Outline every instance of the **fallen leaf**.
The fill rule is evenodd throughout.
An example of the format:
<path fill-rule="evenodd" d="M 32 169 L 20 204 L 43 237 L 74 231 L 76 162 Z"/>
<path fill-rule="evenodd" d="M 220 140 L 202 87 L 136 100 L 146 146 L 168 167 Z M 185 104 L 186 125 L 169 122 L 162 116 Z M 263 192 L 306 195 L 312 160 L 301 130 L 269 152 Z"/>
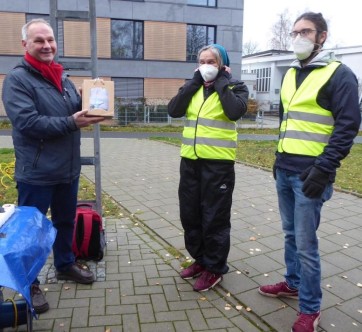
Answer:
<path fill-rule="evenodd" d="M 362 284 L 361 283 L 357 283 L 358 288 L 359 287 L 362 287 Z"/>
<path fill-rule="evenodd" d="M 65 290 L 69 290 L 71 288 L 69 286 L 65 286 L 64 288 Z"/>
<path fill-rule="evenodd" d="M 234 308 L 237 308 L 235 309 L 239 311 L 242 310 L 243 306 L 239 305 L 238 305 Z"/>
<path fill-rule="evenodd" d="M 247 311 L 249 312 L 253 310 L 249 307 L 247 307 L 246 310 Z"/>
<path fill-rule="evenodd" d="M 241 274 L 241 271 L 236 271 L 236 274 Z"/>
<path fill-rule="evenodd" d="M 207 299 L 206 297 L 200 297 L 199 300 L 204 301 L 208 300 Z"/>
<path fill-rule="evenodd" d="M 326 286 L 327 288 L 331 288 L 333 287 L 329 284 L 327 284 Z"/>
<path fill-rule="evenodd" d="M 266 273 L 263 275 L 266 277 L 268 277 L 268 274 Z"/>
<path fill-rule="evenodd" d="M 232 295 L 229 293 L 228 292 L 226 296 L 229 297 Z"/>
<path fill-rule="evenodd" d="M 256 240 L 256 237 L 253 236 L 249 238 L 249 240 L 254 241 Z"/>

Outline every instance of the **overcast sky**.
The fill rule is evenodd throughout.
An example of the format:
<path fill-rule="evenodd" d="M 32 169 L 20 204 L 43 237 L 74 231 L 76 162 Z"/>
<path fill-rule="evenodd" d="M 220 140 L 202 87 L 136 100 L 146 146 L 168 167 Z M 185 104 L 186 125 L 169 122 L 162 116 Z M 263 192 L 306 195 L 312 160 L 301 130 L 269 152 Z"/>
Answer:
<path fill-rule="evenodd" d="M 244 0 L 244 24 L 243 43 L 251 41 L 258 44 L 258 51 L 262 51 L 270 49 L 271 29 L 274 23 L 278 22 L 278 14 L 283 13 L 287 8 L 292 24 L 299 15 L 306 11 L 321 12 L 327 21 L 329 30 L 328 38 L 325 47 L 344 46 L 358 46 L 362 45 L 362 12 L 357 8 L 358 0 L 345 0 L 341 1 L 319 0 L 302 0 L 298 1 L 284 0 Z"/>

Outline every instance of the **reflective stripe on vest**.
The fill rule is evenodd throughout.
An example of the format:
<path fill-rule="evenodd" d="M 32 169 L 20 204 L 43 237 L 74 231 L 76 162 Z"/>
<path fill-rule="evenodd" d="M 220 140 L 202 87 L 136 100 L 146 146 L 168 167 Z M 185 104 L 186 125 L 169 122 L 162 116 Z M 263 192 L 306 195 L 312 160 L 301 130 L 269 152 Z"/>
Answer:
<path fill-rule="evenodd" d="M 186 113 L 187 120 L 185 122 L 181 150 L 181 156 L 190 159 L 196 159 L 200 158 L 204 159 L 227 160 L 235 160 L 236 153 L 237 139 L 236 122 L 228 119 L 224 113 L 218 94 L 215 92 L 209 96 L 205 101 L 204 98 L 203 86 L 196 93 L 191 100 Z"/>
<path fill-rule="evenodd" d="M 278 152 L 284 152 L 294 154 L 312 156 L 316 156 L 320 155 L 327 144 L 334 128 L 334 119 L 331 112 L 317 104 L 317 97 L 320 90 L 327 82 L 341 63 L 337 62 L 333 62 L 326 66 L 315 69 L 307 76 L 298 89 L 296 89 L 296 69 L 292 68 L 288 70 L 283 81 L 281 92 L 281 99 L 284 109 L 283 119 L 280 128 L 278 147 Z"/>

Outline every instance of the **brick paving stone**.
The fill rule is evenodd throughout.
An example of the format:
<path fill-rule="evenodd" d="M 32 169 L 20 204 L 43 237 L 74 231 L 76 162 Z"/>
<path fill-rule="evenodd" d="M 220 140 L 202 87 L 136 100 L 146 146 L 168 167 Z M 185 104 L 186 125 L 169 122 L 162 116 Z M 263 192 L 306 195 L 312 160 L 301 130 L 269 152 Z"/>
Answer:
<path fill-rule="evenodd" d="M 232 243 L 229 258 L 230 270 L 220 285 L 205 293 L 197 293 L 192 290 L 194 280 L 186 281 L 179 277 L 182 262 L 189 256 L 184 246 L 183 231 L 180 223 L 177 192 L 179 177 L 179 148 L 153 141 L 128 139 L 101 139 L 102 167 L 102 190 L 122 205 L 127 213 L 116 218 L 105 218 L 107 246 L 104 259 L 100 262 L 86 262 L 98 278 L 94 285 L 81 285 L 70 282 L 57 281 L 51 255 L 39 275 L 42 289 L 47 289 L 46 293 L 51 309 L 33 322 L 34 331 L 104 332 L 107 328 L 112 332 L 177 331 L 183 332 L 196 331 L 289 332 L 298 312 L 298 300 L 264 298 L 257 291 L 258 285 L 282 281 L 285 271 L 283 253 L 283 238 L 274 181 L 270 172 L 236 163 L 236 184 L 234 192 L 231 222 Z M 362 199 L 336 190 L 332 198 L 324 205 L 319 233 L 323 284 L 322 320 L 318 332 L 361 331 L 361 288 L 357 285 L 362 282 L 362 228 L 360 216 L 362 211 Z M 93 145 L 91 139 L 82 139 L 82 155 L 92 154 Z M 81 172 L 90 179 L 94 179 L 94 170 L 90 167 L 84 167 Z M 0 146 L 11 147 L 11 139 L 1 137 Z M 179 251 L 180 255 L 176 258 L 169 254 L 170 248 Z M 13 291 L 5 289 L 6 296 L 19 297 Z M 242 305 L 244 309 L 236 310 L 236 305 Z M 24 325 L 17 330 L 26 331 Z M 13 331 L 8 327 L 4 332 Z"/>

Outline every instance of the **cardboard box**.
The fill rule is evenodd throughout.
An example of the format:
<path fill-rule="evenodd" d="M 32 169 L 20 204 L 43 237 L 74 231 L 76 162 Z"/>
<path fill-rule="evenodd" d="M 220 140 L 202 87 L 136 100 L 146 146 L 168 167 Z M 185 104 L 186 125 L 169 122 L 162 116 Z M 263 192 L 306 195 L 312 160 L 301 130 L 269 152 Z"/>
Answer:
<path fill-rule="evenodd" d="M 95 116 L 114 117 L 114 81 L 105 81 L 101 79 L 94 79 L 92 80 L 84 80 L 82 87 L 82 109 L 88 109 L 87 116 Z"/>

